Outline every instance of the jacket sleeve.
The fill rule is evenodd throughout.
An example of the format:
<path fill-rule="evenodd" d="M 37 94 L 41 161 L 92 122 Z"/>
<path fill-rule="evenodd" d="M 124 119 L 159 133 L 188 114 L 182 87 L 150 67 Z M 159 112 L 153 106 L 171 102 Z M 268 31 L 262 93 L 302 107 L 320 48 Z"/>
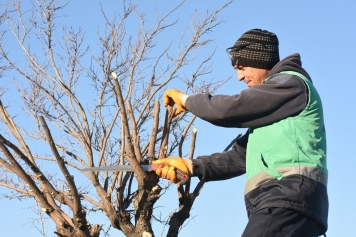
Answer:
<path fill-rule="evenodd" d="M 197 176 L 200 180 L 205 181 L 212 181 L 223 180 L 231 178 L 245 174 L 246 170 L 246 149 L 248 138 L 248 131 L 246 134 L 236 141 L 233 145 L 232 149 L 226 152 L 219 153 L 215 153 L 211 155 L 207 156 L 200 156 L 193 160 L 193 176 Z"/>
<path fill-rule="evenodd" d="M 188 97 L 185 105 L 187 109 L 200 118 L 218 126 L 227 127 L 234 127 L 241 128 L 248 127 L 253 128 L 267 125 L 285 118 L 296 115 L 304 109 L 307 103 L 308 97 L 306 86 L 303 80 L 296 76 L 287 74 L 276 74 L 269 80 L 261 85 L 255 86 L 242 91 L 240 94 L 230 96 L 224 95 L 219 95 L 213 96 L 209 94 L 200 94 Z"/>

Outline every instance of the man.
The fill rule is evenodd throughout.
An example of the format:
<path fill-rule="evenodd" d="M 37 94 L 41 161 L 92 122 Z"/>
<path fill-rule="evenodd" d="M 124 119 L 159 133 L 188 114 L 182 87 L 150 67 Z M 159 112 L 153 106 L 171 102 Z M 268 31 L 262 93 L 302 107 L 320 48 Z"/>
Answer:
<path fill-rule="evenodd" d="M 166 91 L 164 98 L 164 106 L 177 104 L 177 114 L 187 111 L 217 126 L 227 127 L 248 128 L 247 133 L 235 143 L 232 149 L 227 152 L 198 157 L 191 162 L 180 158 L 168 158 L 153 162 L 166 165 L 163 169 L 156 171 L 158 175 L 177 183 L 176 167 L 204 181 L 222 180 L 238 176 L 246 173 L 245 199 L 249 220 L 242 237 L 263 236 L 307 236 L 314 237 L 326 233 L 328 210 L 326 152 L 326 139 L 321 100 L 307 72 L 302 68 L 299 54 L 293 54 L 280 61 L 277 35 L 256 28 L 243 34 L 232 47 L 227 49 L 233 66 L 237 70 L 238 81 L 244 81 L 249 88 L 234 96 L 201 94 L 189 96 L 173 89 Z"/>

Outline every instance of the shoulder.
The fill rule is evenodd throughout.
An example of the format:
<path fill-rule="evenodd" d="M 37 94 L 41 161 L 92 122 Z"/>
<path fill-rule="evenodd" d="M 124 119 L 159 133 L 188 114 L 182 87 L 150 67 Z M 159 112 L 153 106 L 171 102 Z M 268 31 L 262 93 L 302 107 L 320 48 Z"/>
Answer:
<path fill-rule="evenodd" d="M 288 74 L 282 73 L 276 73 L 270 77 L 265 81 L 264 85 L 270 87 L 277 89 L 291 89 L 299 91 L 303 91 L 306 89 L 306 85 L 304 81 L 299 77 L 295 75 Z"/>
<path fill-rule="evenodd" d="M 299 83 L 304 81 L 299 77 L 298 76 L 284 73 L 277 73 L 275 74 L 274 74 L 268 78 L 267 79 L 265 82 L 265 83 L 272 84 L 281 84 L 290 83 L 301 84 Z"/>

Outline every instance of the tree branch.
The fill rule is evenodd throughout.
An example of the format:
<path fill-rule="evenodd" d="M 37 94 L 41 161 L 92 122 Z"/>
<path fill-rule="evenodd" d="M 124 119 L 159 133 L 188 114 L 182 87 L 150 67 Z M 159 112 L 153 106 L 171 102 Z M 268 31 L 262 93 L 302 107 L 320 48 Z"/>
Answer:
<path fill-rule="evenodd" d="M 116 73 L 113 72 L 112 74 L 115 91 L 117 97 L 120 103 L 121 110 L 120 110 L 124 128 L 126 139 L 127 154 L 127 160 L 128 158 L 130 164 L 133 168 L 135 172 L 137 175 L 137 179 L 140 187 L 143 187 L 147 179 L 147 175 L 140 165 L 135 155 L 134 149 L 132 144 L 132 140 L 130 135 L 126 112 L 125 105 L 122 95 L 121 88 L 117 80 L 117 78 Z"/>
<path fill-rule="evenodd" d="M 74 224 L 75 224 L 77 228 L 82 229 L 88 232 L 88 230 L 86 227 L 86 222 L 87 222 L 86 218 L 85 213 L 81 208 L 81 206 L 79 194 L 76 186 L 74 180 L 74 176 L 71 175 L 65 165 L 64 158 L 60 157 L 60 156 L 56 147 L 50 131 L 42 115 L 39 118 L 41 122 L 43 128 L 47 136 L 48 142 L 53 153 L 62 172 L 65 178 L 70 189 L 69 191 L 71 192 L 73 200 L 73 204 L 72 208 L 74 217 L 73 215 Z"/>

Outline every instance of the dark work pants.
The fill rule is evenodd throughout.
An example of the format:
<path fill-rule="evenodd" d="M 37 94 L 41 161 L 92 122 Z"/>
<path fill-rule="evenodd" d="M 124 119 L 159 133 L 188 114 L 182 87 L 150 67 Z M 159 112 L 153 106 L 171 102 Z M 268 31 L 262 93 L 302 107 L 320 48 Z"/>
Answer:
<path fill-rule="evenodd" d="M 265 208 L 251 215 L 250 215 L 248 223 L 241 237 L 316 237 L 324 234 L 324 227 L 316 221 L 289 209 L 279 208 Z"/>

